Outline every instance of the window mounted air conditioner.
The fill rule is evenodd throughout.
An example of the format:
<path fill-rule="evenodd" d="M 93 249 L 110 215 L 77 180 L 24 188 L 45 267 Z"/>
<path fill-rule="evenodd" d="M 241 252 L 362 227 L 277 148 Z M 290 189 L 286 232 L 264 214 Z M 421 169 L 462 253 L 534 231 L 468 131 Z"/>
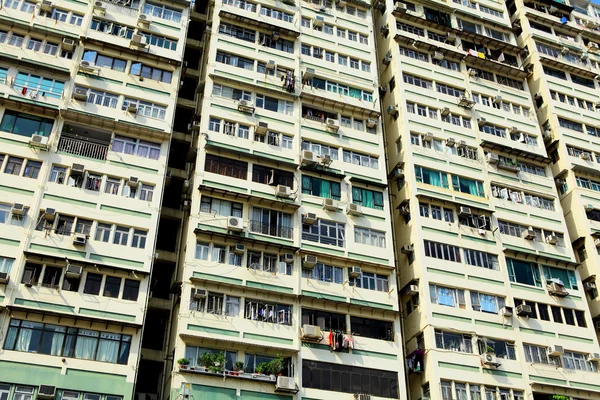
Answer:
<path fill-rule="evenodd" d="M 17 215 L 21 216 L 24 215 L 25 211 L 25 208 L 23 204 L 19 203 L 14 203 L 12 207 L 11 208 L 11 214 L 13 215 Z"/>
<path fill-rule="evenodd" d="M 39 134 L 33 134 L 29 142 L 29 145 L 43 150 L 47 150 L 48 149 L 48 145 L 49 139 L 47 136 L 37 135 Z"/>
<path fill-rule="evenodd" d="M 291 189 L 289 186 L 283 185 L 277 185 L 276 188 L 276 193 L 275 193 L 277 197 L 289 198 L 291 195 Z"/>
<path fill-rule="evenodd" d="M 360 276 L 362 272 L 360 267 L 354 266 L 352 266 L 348 268 L 348 271 L 349 277 L 354 278 L 356 278 Z"/>
<path fill-rule="evenodd" d="M 564 353 L 564 349 L 563 346 L 556 345 L 552 345 L 547 348 L 547 355 L 550 357 L 560 357 Z"/>
<path fill-rule="evenodd" d="M 536 233 L 534 229 L 530 227 L 522 232 L 521 236 L 523 239 L 530 240 L 534 240 L 536 237 Z"/>
<path fill-rule="evenodd" d="M 516 312 L 517 316 L 524 317 L 529 317 L 532 313 L 532 309 L 530 305 L 523 304 L 519 304 L 516 308 Z"/>
<path fill-rule="evenodd" d="M 73 39 L 67 38 L 63 38 L 62 43 L 61 49 L 64 50 L 71 51 L 73 50 L 75 45 L 75 41 Z"/>
<path fill-rule="evenodd" d="M 276 381 L 275 390 L 275 391 L 297 393 L 298 389 L 295 382 L 293 377 L 282 376 L 278 376 Z"/>
<path fill-rule="evenodd" d="M 151 19 L 150 21 L 150 16 L 146 14 L 140 14 L 138 17 L 138 25 L 141 27 L 147 27 L 150 25 Z"/>
<path fill-rule="evenodd" d="M 73 238 L 73 245 L 76 246 L 80 246 L 82 247 L 86 245 L 87 241 L 87 237 L 84 235 L 79 234 L 75 234 Z"/>
<path fill-rule="evenodd" d="M 148 39 L 145 35 L 134 34 L 131 39 L 130 41 L 130 45 L 136 47 L 147 47 L 148 45 Z"/>
<path fill-rule="evenodd" d="M 326 122 L 327 128 L 328 131 L 333 132 L 338 132 L 338 131 L 340 127 L 339 121 L 336 119 L 331 118 L 327 118 Z"/>
<path fill-rule="evenodd" d="M 412 245 L 404 245 L 403 247 L 402 245 L 401 252 L 404 254 L 412 254 L 414 251 L 414 246 Z"/>
<path fill-rule="evenodd" d="M 504 316 L 505 317 L 511 317 L 513 314 L 513 308 L 509 306 L 506 306 L 499 310 L 500 315 Z"/>
<path fill-rule="evenodd" d="M 269 60 L 266 65 L 266 69 L 269 70 L 275 70 L 276 66 L 276 65 L 275 61 L 271 60 Z"/>
<path fill-rule="evenodd" d="M 55 209 L 51 208 L 46 208 L 44 212 L 44 213 L 43 217 L 45 221 L 52 222 L 55 220 L 56 214 L 56 213 Z"/>
<path fill-rule="evenodd" d="M 319 326 L 305 324 L 302 328 L 302 338 L 305 339 L 318 339 L 322 338 L 322 335 L 321 330 Z"/>
<path fill-rule="evenodd" d="M 129 187 L 136 188 L 139 186 L 139 179 L 136 177 L 130 177 L 128 181 L 127 180 L 127 184 Z"/>
<path fill-rule="evenodd" d="M 317 221 L 317 217 L 315 213 L 307 213 L 303 215 L 303 219 L 302 223 L 308 225 L 314 225 Z"/>
<path fill-rule="evenodd" d="M 6 272 L 0 272 L 0 284 L 4 284 L 5 285 L 9 282 L 10 278 L 9 274 Z"/>
<path fill-rule="evenodd" d="M 65 276 L 69 278 L 80 278 L 82 274 L 83 270 L 83 267 L 81 266 L 74 265 L 68 264 L 65 271 Z"/>
<path fill-rule="evenodd" d="M 458 212 L 459 216 L 470 216 L 472 213 L 470 208 L 469 207 L 461 206 L 460 207 Z"/>
<path fill-rule="evenodd" d="M 362 212 L 361 205 L 356 204 L 352 203 L 349 203 L 346 208 L 346 212 L 348 215 L 355 216 L 361 216 L 362 214 Z"/>
<path fill-rule="evenodd" d="M 43 0 L 41 1 L 43 2 L 39 3 L 40 9 L 41 11 L 46 12 L 52 12 L 53 6 L 52 2 L 48 0 Z"/>
<path fill-rule="evenodd" d="M 255 108 L 254 104 L 250 101 L 248 100 L 242 99 L 238 101 L 238 109 L 239 111 L 253 113 L 255 109 Z"/>
<path fill-rule="evenodd" d="M 317 256 L 313 255 L 304 255 L 302 259 L 302 268 L 307 269 L 311 269 L 315 267 L 317 263 Z"/>
<path fill-rule="evenodd" d="M 446 145 L 449 147 L 454 147 L 456 144 L 456 140 L 453 138 L 448 138 L 446 141 Z"/>
<path fill-rule="evenodd" d="M 79 64 L 79 70 L 83 72 L 89 72 L 87 73 L 94 72 L 98 69 L 97 68 L 94 63 L 86 60 L 82 60 Z"/>
<path fill-rule="evenodd" d="M 390 105 L 387 109 L 387 113 L 392 116 L 398 116 L 399 112 L 398 106 L 393 105 L 395 106 Z"/>
<path fill-rule="evenodd" d="M 293 262 L 295 257 L 293 253 L 285 253 L 283 256 L 283 261 L 287 263 L 291 263 Z"/>
<path fill-rule="evenodd" d="M 302 164 L 307 165 L 314 165 L 316 162 L 316 156 L 314 152 L 306 150 L 303 150 L 301 156 L 302 160 Z"/>
<path fill-rule="evenodd" d="M 192 290 L 192 294 L 194 299 L 202 299 L 207 297 L 207 293 L 208 294 L 206 289 L 194 288 Z"/>
<path fill-rule="evenodd" d="M 373 129 L 371 128 L 375 128 L 377 125 L 377 119 L 373 118 L 369 118 L 367 121 L 367 127 Z"/>
<path fill-rule="evenodd" d="M 56 395 L 56 387 L 54 386 L 44 385 L 40 385 L 38 389 L 38 391 L 37 398 L 42 399 L 53 399 Z"/>
<path fill-rule="evenodd" d="M 86 89 L 80 88 L 75 88 L 74 92 L 73 93 L 73 99 L 80 101 L 87 102 L 88 96 L 88 92 Z"/>
<path fill-rule="evenodd" d="M 405 294 L 408 296 L 414 296 L 419 294 L 419 289 L 418 285 L 410 285 L 406 287 Z"/>
<path fill-rule="evenodd" d="M 327 211 L 336 211 L 338 210 L 338 206 L 336 201 L 334 199 L 326 198 L 324 200 L 323 198 L 322 208 Z"/>
<path fill-rule="evenodd" d="M 127 112 L 133 114 L 137 114 L 137 105 L 131 104 L 129 104 L 126 109 Z"/>
<path fill-rule="evenodd" d="M 448 107 L 444 107 L 441 111 L 441 115 L 444 117 L 449 115 L 450 113 L 450 108 Z"/>
<path fill-rule="evenodd" d="M 246 246 L 244 244 L 238 243 L 236 244 L 235 245 L 233 251 L 234 253 L 240 255 L 244 254 L 246 250 Z"/>
<path fill-rule="evenodd" d="M 558 236 L 554 235 L 550 235 L 546 236 L 546 243 L 553 245 L 556 245 L 558 242 Z"/>

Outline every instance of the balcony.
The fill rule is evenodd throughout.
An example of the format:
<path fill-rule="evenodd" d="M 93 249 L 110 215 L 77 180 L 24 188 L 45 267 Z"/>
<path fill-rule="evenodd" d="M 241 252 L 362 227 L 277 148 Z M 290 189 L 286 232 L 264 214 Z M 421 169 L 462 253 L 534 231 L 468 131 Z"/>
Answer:
<path fill-rule="evenodd" d="M 250 231 L 254 233 L 258 233 L 266 235 L 278 237 L 286 239 L 293 239 L 293 228 L 291 227 L 266 223 L 261 221 L 251 220 L 250 223 Z"/>
<path fill-rule="evenodd" d="M 106 159 L 109 146 L 106 144 L 99 143 L 89 140 L 83 140 L 75 137 L 61 136 L 58 146 L 58 151 L 70 154 L 104 161 Z"/>

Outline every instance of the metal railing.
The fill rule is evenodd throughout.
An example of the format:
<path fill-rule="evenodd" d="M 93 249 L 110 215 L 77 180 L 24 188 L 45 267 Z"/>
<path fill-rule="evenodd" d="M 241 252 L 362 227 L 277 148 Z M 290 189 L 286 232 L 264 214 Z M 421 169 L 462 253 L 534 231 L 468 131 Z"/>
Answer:
<path fill-rule="evenodd" d="M 268 223 L 264 223 L 260 221 L 250 220 L 250 231 L 252 232 L 289 239 L 293 238 L 293 228 L 285 226 L 277 225 L 272 225 Z"/>
<path fill-rule="evenodd" d="M 106 160 L 109 144 L 105 145 L 62 136 L 60 139 L 58 146 L 58 150 L 67 153 L 100 160 Z"/>

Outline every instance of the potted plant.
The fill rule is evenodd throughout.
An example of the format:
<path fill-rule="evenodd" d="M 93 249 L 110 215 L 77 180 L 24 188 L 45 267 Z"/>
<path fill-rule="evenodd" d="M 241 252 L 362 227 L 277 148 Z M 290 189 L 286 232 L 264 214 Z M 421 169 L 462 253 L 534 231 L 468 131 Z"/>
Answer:
<path fill-rule="evenodd" d="M 187 369 L 187 368 L 189 364 L 189 359 L 185 358 L 180 358 L 177 362 L 179 365 L 180 369 Z"/>
<path fill-rule="evenodd" d="M 260 362 L 256 367 L 256 372 L 260 375 L 264 374 L 262 373 L 267 373 L 268 365 L 268 363 L 266 362 Z"/>
<path fill-rule="evenodd" d="M 224 352 L 219 352 L 221 353 L 212 353 L 212 365 L 208 366 L 209 371 L 215 373 L 220 373 L 224 370 L 225 364 L 225 356 Z"/>
<path fill-rule="evenodd" d="M 198 360 L 199 364 L 208 369 L 212 364 L 213 366 L 213 353 L 211 352 L 206 352 L 200 356 Z"/>
<path fill-rule="evenodd" d="M 487 345 L 486 348 L 486 353 L 491 354 L 495 354 L 495 349 L 491 346 Z"/>
<path fill-rule="evenodd" d="M 275 375 L 280 375 L 284 367 L 284 362 L 283 358 L 279 357 L 268 362 L 267 367 L 267 371 L 264 372 L 268 374 L 268 375 L 277 376 Z"/>
<path fill-rule="evenodd" d="M 555 394 L 550 397 L 550 400 L 570 400 L 570 398 L 569 397 L 564 395 Z"/>
<path fill-rule="evenodd" d="M 238 372 L 239 373 L 243 373 L 244 371 L 244 362 L 240 361 L 238 361 L 234 363 L 234 368 L 233 366 L 234 371 Z"/>

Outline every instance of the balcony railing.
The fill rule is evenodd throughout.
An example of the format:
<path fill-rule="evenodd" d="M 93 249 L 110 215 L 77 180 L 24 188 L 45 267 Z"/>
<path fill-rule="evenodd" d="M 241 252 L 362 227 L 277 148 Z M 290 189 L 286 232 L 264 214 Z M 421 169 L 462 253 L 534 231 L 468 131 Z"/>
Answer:
<path fill-rule="evenodd" d="M 268 223 L 264 223 L 260 221 L 250 220 L 250 231 L 255 233 L 266 234 L 264 235 L 274 236 L 287 239 L 292 239 L 293 235 L 293 228 L 285 226 L 277 225 L 273 225 Z"/>
<path fill-rule="evenodd" d="M 117 2 L 107 1 L 102 2 L 105 7 L 107 12 L 111 14 L 117 14 L 122 15 L 128 17 L 136 18 L 138 16 L 139 10 L 131 7 L 119 4 Z"/>
<path fill-rule="evenodd" d="M 100 144 L 73 138 L 63 136 L 60 139 L 58 146 L 58 151 L 99 160 L 106 160 L 109 144 Z"/>

